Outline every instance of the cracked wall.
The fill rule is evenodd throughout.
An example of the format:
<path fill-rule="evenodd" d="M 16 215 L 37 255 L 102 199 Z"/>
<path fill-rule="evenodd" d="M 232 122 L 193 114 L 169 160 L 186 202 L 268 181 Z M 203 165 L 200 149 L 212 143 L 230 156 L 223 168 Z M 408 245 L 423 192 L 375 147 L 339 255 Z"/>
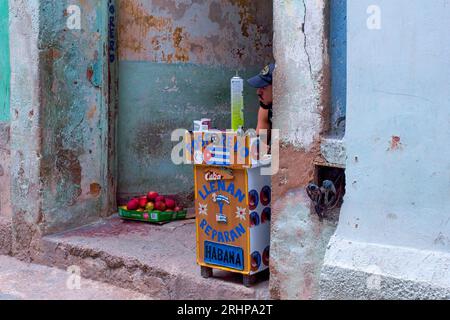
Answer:
<path fill-rule="evenodd" d="M 110 127 L 108 102 L 110 98 L 108 72 L 107 20 L 108 4 L 99 0 L 79 1 L 82 16 L 81 30 L 67 28 L 68 8 L 72 1 L 49 2 L 36 0 L 24 1 L 10 1 L 10 34 L 15 35 L 11 40 L 11 187 L 13 226 L 13 250 L 18 257 L 29 258 L 35 250 L 39 250 L 39 241 L 42 236 L 87 224 L 109 214 L 111 209 L 110 193 L 112 189 L 112 177 L 108 152 L 110 145 Z"/>
<path fill-rule="evenodd" d="M 326 246 L 336 227 L 336 220 L 325 220 L 321 222 L 315 214 L 311 212 L 310 201 L 305 192 L 306 185 L 314 179 L 314 161 L 322 160 L 320 146 L 321 137 L 329 130 L 330 80 L 328 49 L 329 10 L 328 1 L 303 1 L 275 0 L 274 5 L 274 53 L 277 64 L 274 83 L 274 128 L 280 128 L 280 172 L 272 178 L 274 204 L 271 237 L 271 274 L 270 289 L 272 298 L 291 299 L 308 299 L 317 297 L 320 273 Z"/>
<path fill-rule="evenodd" d="M 107 6 L 104 1 L 92 0 L 79 2 L 82 15 L 82 30 L 71 30 L 66 27 L 67 15 L 66 11 L 71 1 L 41 2 L 40 37 L 39 45 L 40 51 L 40 77 L 42 110 L 41 119 L 43 146 L 40 173 L 43 192 L 43 202 L 41 219 L 38 223 L 44 226 L 45 234 L 89 223 L 107 213 L 108 207 L 107 200 L 110 189 L 108 174 L 108 131 L 109 127 L 108 108 L 108 80 L 106 73 L 108 68 L 105 49 L 107 41 Z"/>
<path fill-rule="evenodd" d="M 41 212 L 40 207 L 41 202 L 39 181 L 40 149 L 40 128 L 38 120 L 40 110 L 39 87 L 39 54 L 38 49 L 39 25 L 39 0 L 30 0 L 25 3 L 21 1 L 10 1 L 10 35 L 14 35 L 10 42 L 11 58 L 11 125 L 10 129 L 11 167 L 11 197 L 13 236 L 12 250 L 21 258 L 28 258 L 31 251 L 38 248 L 37 241 L 42 234 L 37 226 L 37 220 Z M 30 111 L 34 116 L 29 118 Z"/>
<path fill-rule="evenodd" d="M 11 154 L 10 145 L 10 127 L 9 123 L 4 123 L 0 122 L 0 219 L 11 219 L 12 215 L 10 200 L 10 152 Z"/>
<path fill-rule="evenodd" d="M 9 222 L 12 216 L 10 204 L 10 125 L 9 121 L 10 117 L 10 86 L 9 31 L 9 10 L 7 1 L 0 2 L 0 226 Z M 0 251 L 2 247 L 2 242 L 0 239 Z"/>
<path fill-rule="evenodd" d="M 10 105 L 9 101 L 10 97 L 9 93 L 10 81 L 10 70 L 9 47 L 9 10 L 8 1 L 2 1 L 0 4 L 0 71 L 0 122 L 5 122 L 9 121 L 10 117 Z"/>
<path fill-rule="evenodd" d="M 119 0 L 119 51 L 120 79 L 119 142 L 119 198 L 124 199 L 155 189 L 164 194 L 178 194 L 189 204 L 193 188 L 192 171 L 191 166 L 176 166 L 170 161 L 173 144 L 170 140 L 171 131 L 178 128 L 192 129 L 194 119 L 211 118 L 217 128 L 224 129 L 230 127 L 230 80 L 238 69 L 242 77 L 249 77 L 259 72 L 264 65 L 272 60 L 272 1 L 202 0 L 160 1 Z M 256 127 L 258 103 L 254 89 L 246 87 L 245 102 L 246 126 Z"/>

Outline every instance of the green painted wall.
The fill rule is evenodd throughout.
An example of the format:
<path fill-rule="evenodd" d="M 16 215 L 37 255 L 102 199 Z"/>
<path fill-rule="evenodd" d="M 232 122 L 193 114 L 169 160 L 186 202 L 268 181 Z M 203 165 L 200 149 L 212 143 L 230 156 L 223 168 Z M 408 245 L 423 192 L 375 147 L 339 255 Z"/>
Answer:
<path fill-rule="evenodd" d="M 67 15 L 65 11 L 72 2 L 68 0 L 45 1 L 41 4 L 40 29 L 40 72 L 42 91 L 42 147 L 41 178 L 43 202 L 42 208 L 45 221 L 45 233 L 57 232 L 92 222 L 100 218 L 106 212 L 109 188 L 107 174 L 108 176 L 108 120 L 107 97 L 108 96 L 106 46 L 108 33 L 107 29 L 108 3 L 103 0 L 89 0 L 81 2 L 81 30 L 70 30 L 66 27 Z"/>
<path fill-rule="evenodd" d="M 9 24 L 8 1 L 2 0 L 0 3 L 0 121 L 9 121 L 10 115 L 9 106 L 10 88 L 10 71 L 9 48 Z"/>
<path fill-rule="evenodd" d="M 120 96 L 118 161 L 119 171 L 119 198 L 145 193 L 147 189 L 157 190 L 162 193 L 182 195 L 191 191 L 193 182 L 191 166 L 175 166 L 171 160 L 171 152 L 174 144 L 170 138 L 172 131 L 179 128 L 192 129 L 194 119 L 211 118 L 214 126 L 220 129 L 229 128 L 231 123 L 230 108 L 230 79 L 235 75 L 235 71 L 229 68 L 190 64 L 168 64 L 139 61 L 120 61 Z M 256 128 L 258 105 L 255 89 L 246 87 L 245 93 L 245 109 L 246 126 Z M 241 73 L 241 77 L 247 78 L 259 72 L 259 66 Z"/>
<path fill-rule="evenodd" d="M 272 20 L 267 18 L 272 16 L 272 1 L 258 1 L 244 0 L 240 1 L 206 0 L 187 1 L 167 0 L 118 0 L 118 9 L 119 22 L 119 98 L 117 154 L 118 158 L 118 199 L 120 203 L 134 196 L 154 190 L 166 195 L 175 195 L 187 205 L 192 205 L 194 185 L 193 178 L 193 167 L 189 165 L 174 165 L 171 160 L 171 151 L 175 144 L 170 138 L 172 131 L 179 128 L 192 129 L 194 120 L 211 117 L 214 126 L 220 129 L 227 129 L 231 126 L 230 103 L 230 81 L 237 69 L 244 79 L 260 72 L 264 65 L 273 60 L 272 45 Z M 245 127 L 256 127 L 257 113 L 259 106 L 255 89 L 245 86 Z"/>

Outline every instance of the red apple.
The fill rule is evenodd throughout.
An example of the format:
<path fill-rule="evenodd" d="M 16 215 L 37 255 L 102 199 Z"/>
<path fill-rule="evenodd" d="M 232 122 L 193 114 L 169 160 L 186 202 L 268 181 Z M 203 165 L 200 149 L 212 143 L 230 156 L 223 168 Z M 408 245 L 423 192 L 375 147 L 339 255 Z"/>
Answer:
<path fill-rule="evenodd" d="M 137 210 L 139 207 L 139 200 L 135 198 L 133 199 L 132 200 L 128 202 L 127 206 L 127 210 Z"/>
<path fill-rule="evenodd" d="M 159 195 L 158 193 L 154 191 L 150 191 L 149 193 L 148 191 L 147 197 L 149 201 L 155 201 L 156 199 Z"/>
<path fill-rule="evenodd" d="M 174 209 L 176 207 L 176 203 L 173 199 L 167 198 L 165 199 L 165 203 L 167 207 L 167 208 L 172 209 Z"/>
<path fill-rule="evenodd" d="M 175 212 L 179 212 L 183 210 L 183 208 L 179 206 L 175 207 L 174 210 Z"/>
<path fill-rule="evenodd" d="M 161 201 L 155 203 L 155 209 L 159 211 L 164 211 L 166 210 L 166 206 L 164 202 L 159 202 Z"/>
<path fill-rule="evenodd" d="M 155 199 L 155 203 L 158 202 L 166 203 L 165 202 L 165 197 L 163 196 L 159 196 Z"/>
<path fill-rule="evenodd" d="M 145 207 L 147 204 L 148 203 L 147 198 L 146 196 L 142 196 L 144 197 L 140 197 L 139 200 L 139 205 L 141 208 L 145 208 Z"/>

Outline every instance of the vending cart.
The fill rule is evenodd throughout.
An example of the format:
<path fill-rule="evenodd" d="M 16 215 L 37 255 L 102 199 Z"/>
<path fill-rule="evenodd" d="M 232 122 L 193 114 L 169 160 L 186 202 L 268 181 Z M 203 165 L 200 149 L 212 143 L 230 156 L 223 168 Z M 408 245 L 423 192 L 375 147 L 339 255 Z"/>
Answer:
<path fill-rule="evenodd" d="M 201 268 L 201 275 L 206 278 L 211 277 L 214 269 L 218 269 L 242 274 L 244 285 L 249 286 L 255 281 L 255 275 L 269 268 L 270 236 L 271 204 L 271 176 L 263 171 L 270 166 L 270 160 L 267 156 L 264 160 L 259 158 L 260 142 L 258 137 L 240 136 L 234 132 L 209 132 L 189 132 L 188 145 L 191 151 L 186 153 L 194 165 L 197 251 L 197 261 Z"/>

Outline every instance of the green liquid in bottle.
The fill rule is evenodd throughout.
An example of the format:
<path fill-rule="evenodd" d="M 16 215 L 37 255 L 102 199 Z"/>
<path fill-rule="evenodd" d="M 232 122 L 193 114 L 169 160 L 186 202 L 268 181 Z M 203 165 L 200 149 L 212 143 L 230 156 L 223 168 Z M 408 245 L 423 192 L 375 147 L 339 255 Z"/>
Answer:
<path fill-rule="evenodd" d="M 243 79 L 237 76 L 236 76 L 231 79 L 231 123 L 231 128 L 235 131 L 239 129 L 239 127 L 244 127 L 244 103 L 243 90 L 244 86 Z"/>

